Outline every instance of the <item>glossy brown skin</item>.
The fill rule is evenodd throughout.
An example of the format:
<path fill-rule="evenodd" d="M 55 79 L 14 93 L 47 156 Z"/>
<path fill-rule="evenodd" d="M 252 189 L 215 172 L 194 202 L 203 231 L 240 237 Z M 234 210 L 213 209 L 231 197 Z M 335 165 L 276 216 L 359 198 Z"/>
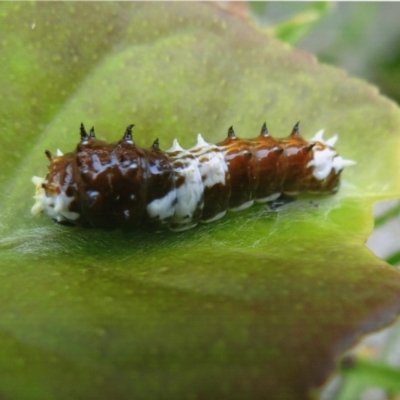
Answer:
<path fill-rule="evenodd" d="M 161 198 L 168 194 L 175 186 L 173 178 L 173 170 L 168 155 L 159 149 L 158 144 L 157 140 L 154 145 L 145 151 L 149 172 L 147 187 L 147 191 L 146 204 L 148 204 L 154 200 Z M 158 218 L 151 218 L 146 211 L 142 223 L 147 224 L 158 225 L 160 222 Z M 162 221 L 162 224 L 168 224 L 171 218 Z"/>
<path fill-rule="evenodd" d="M 90 138 L 81 125 L 82 140 L 74 152 L 56 157 L 47 152 L 51 162 L 44 186 L 47 195 L 62 192 L 73 199 L 68 208 L 81 216 L 72 223 L 88 226 L 130 229 L 145 224 L 159 223 L 158 216 L 150 218 L 146 208 L 153 200 L 163 198 L 182 184 L 178 164 L 185 161 L 175 157 L 173 152 L 167 153 L 159 150 L 157 140 L 150 149 L 143 149 L 133 143 L 131 136 L 132 126 L 128 127 L 123 139 L 115 143 L 108 143 L 94 138 L 94 129 Z M 211 187 L 204 187 L 204 203 L 193 216 L 193 222 L 211 220 L 228 208 L 236 209 L 253 200 L 265 201 L 269 196 L 283 192 L 290 193 L 302 191 L 329 192 L 337 190 L 340 174 L 333 171 L 323 182 L 313 177 L 313 167 L 307 166 L 313 158 L 313 146 L 323 148 L 327 146 L 319 141 L 311 143 L 300 137 L 297 124 L 289 137 L 282 139 L 275 139 L 269 135 L 264 124 L 261 134 L 254 139 L 249 140 L 237 138 L 231 128 L 227 138 L 218 144 L 214 151 L 222 151 L 228 168 L 225 184 L 217 183 Z M 206 159 L 207 153 L 197 157 L 199 163 Z M 169 219 L 162 220 L 164 224 L 169 224 Z M 192 152 L 191 158 L 196 157 L 196 152 Z"/>
<path fill-rule="evenodd" d="M 284 153 L 287 159 L 287 171 L 282 189 L 283 192 L 288 194 L 302 192 L 306 191 L 310 192 L 329 193 L 337 191 L 339 187 L 340 176 L 341 170 L 339 173 L 331 172 L 327 179 L 322 181 L 315 178 L 313 174 L 313 167 L 308 165 L 313 158 L 313 154 L 312 150 L 316 145 L 320 150 L 328 147 L 321 142 L 315 143 L 311 143 L 303 139 L 298 133 L 298 131 L 294 131 L 289 137 L 281 140 L 284 149 Z"/>
<path fill-rule="evenodd" d="M 291 194 L 307 191 L 314 192 L 335 192 L 339 187 L 340 173 L 331 172 L 327 179 L 320 181 L 313 176 L 313 168 L 307 165 L 313 158 L 312 150 L 315 144 L 321 148 L 327 147 L 322 143 L 311 143 L 303 139 L 295 128 L 289 137 L 282 139 L 275 139 L 266 132 L 261 132 L 260 136 L 252 140 L 240 139 L 236 136 L 232 137 L 228 136 L 223 142 L 217 144 L 223 151 L 228 165 L 231 178 L 231 198 L 229 202 L 229 208 L 235 208 L 252 199 L 260 200 L 279 192 Z"/>
<path fill-rule="evenodd" d="M 253 148 L 252 150 L 255 158 L 258 159 L 258 184 L 255 190 L 254 198 L 257 200 L 261 200 L 275 193 L 282 191 L 283 183 L 286 177 L 287 171 L 287 158 L 284 154 L 284 148 L 281 144 L 280 140 L 274 138 L 265 133 L 262 132 L 259 137 L 252 140 Z"/>
<path fill-rule="evenodd" d="M 88 144 L 81 143 L 77 146 L 74 173 L 74 177 L 79 189 L 82 217 L 95 227 L 114 227 L 118 226 L 124 228 L 137 226 L 142 221 L 146 207 L 146 186 L 141 183 L 149 178 L 149 173 L 144 151 L 136 146 L 129 146 L 123 142 L 109 144 L 92 138 Z M 131 168 L 132 163 L 137 168 Z"/>
<path fill-rule="evenodd" d="M 112 228 L 116 227 L 127 228 L 137 227 L 144 222 L 149 223 L 155 222 L 148 215 L 146 209 L 148 202 L 165 195 L 174 187 L 172 180 L 172 171 L 168 156 L 156 147 L 145 150 L 122 141 L 111 144 L 92 138 L 89 143 L 79 143 L 75 152 L 66 154 L 60 157 L 54 157 L 50 165 L 48 174 L 46 178 L 49 182 L 60 182 L 67 195 L 75 198 L 70 206 L 70 210 L 79 213 L 80 217 L 75 223 L 81 225 Z M 45 191 L 49 194 L 55 191 L 61 192 L 50 184 L 45 185 Z M 138 165 L 132 169 L 132 164 Z"/>
<path fill-rule="evenodd" d="M 229 206 L 229 202 L 231 190 L 230 179 L 228 178 L 226 185 L 219 184 L 215 185 L 211 188 L 205 188 L 204 195 L 204 206 L 201 217 L 202 221 L 206 221 L 210 220 L 219 214 L 227 210 Z"/>
<path fill-rule="evenodd" d="M 229 169 L 231 190 L 229 201 L 229 208 L 234 209 L 253 199 L 256 188 L 258 184 L 258 160 L 255 156 L 251 142 L 247 140 L 240 139 L 235 136 L 228 136 L 224 141 L 217 144 L 224 152 L 225 161 L 226 161 Z"/>

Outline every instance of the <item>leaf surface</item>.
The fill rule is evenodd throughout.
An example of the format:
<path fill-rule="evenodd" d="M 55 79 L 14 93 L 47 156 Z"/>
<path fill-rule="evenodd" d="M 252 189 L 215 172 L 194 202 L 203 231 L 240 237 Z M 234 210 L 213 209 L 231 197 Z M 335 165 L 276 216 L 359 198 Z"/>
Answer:
<path fill-rule="evenodd" d="M 376 89 L 333 68 L 318 64 L 311 55 L 291 48 L 257 31 L 248 21 L 205 3 L 4 3 L 0 5 L 1 52 L 4 62 L 0 63 L 1 117 L 0 156 L 3 161 L 0 179 L 0 252 L 0 338 L 0 386 L 5 396 L 13 399 L 110 398 L 251 398 L 264 397 L 301 399 L 325 379 L 335 366 L 335 358 L 361 335 L 388 323 L 400 309 L 400 274 L 372 254 L 363 244 L 372 228 L 372 202 L 400 194 L 399 169 L 400 114 L 397 107 L 378 93 Z M 101 140 L 118 141 L 128 123 L 135 123 L 135 141 L 147 148 L 157 136 L 165 150 L 176 136 L 184 147 L 192 146 L 198 131 L 210 142 L 221 141 L 232 123 L 240 137 L 255 137 L 265 119 L 273 136 L 286 136 L 300 119 L 303 136 L 310 137 L 322 127 L 329 136 L 339 132 L 338 149 L 344 157 L 358 161 L 356 166 L 344 171 L 342 189 L 335 196 L 304 198 L 275 213 L 260 205 L 182 234 L 93 230 L 60 226 L 46 218 L 29 215 L 34 190 L 29 181 L 32 175 L 46 175 L 45 149 L 72 151 L 78 140 L 78 124 L 94 125 Z"/>

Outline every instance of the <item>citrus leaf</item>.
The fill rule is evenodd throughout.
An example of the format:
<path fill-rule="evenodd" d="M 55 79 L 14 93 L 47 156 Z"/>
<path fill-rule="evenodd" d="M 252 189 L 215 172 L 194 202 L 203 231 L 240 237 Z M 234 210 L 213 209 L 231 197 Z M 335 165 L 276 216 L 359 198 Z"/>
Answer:
<path fill-rule="evenodd" d="M 293 49 L 255 30 L 247 20 L 207 4 L 187 3 L 1 3 L 0 8 L 1 54 L 5 61 L 0 64 L 0 85 L 3 97 L 0 113 L 2 121 L 0 156 L 3 161 L 0 185 L 1 310 L 0 383 L 4 396 L 16 399 L 96 398 L 101 399 L 209 397 L 225 398 L 301 398 L 323 382 L 335 366 L 335 358 L 361 335 L 391 321 L 400 308 L 400 273 L 372 255 L 363 245 L 372 227 L 372 203 L 380 199 L 400 194 L 400 182 L 392 172 L 399 169 L 400 114 L 398 108 L 370 86 L 335 69 L 318 64 L 312 56 Z M 60 226 L 45 217 L 32 217 L 29 213 L 34 191 L 30 176 L 46 174 L 45 149 L 71 151 L 77 142 L 80 121 L 95 126 L 98 137 L 112 141 L 120 138 L 126 125 L 136 123 L 135 141 L 148 147 L 157 136 L 165 150 L 176 136 L 183 146 L 191 146 L 199 130 L 209 142 L 221 140 L 232 123 L 239 137 L 255 137 L 265 119 L 273 135 L 286 136 L 299 118 L 306 138 L 324 127 L 329 135 L 339 133 L 338 149 L 343 156 L 357 161 L 357 165 L 344 171 L 342 189 L 337 195 L 298 201 L 275 213 L 260 205 L 182 234 L 93 230 Z"/>

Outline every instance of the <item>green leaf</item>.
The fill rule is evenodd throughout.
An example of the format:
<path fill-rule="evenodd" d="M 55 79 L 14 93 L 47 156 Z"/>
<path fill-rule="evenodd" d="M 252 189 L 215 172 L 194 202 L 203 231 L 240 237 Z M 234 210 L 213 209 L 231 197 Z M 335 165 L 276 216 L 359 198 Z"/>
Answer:
<path fill-rule="evenodd" d="M 350 357 L 342 367 L 342 374 L 345 380 L 343 387 L 339 395 L 338 400 L 344 400 L 357 397 L 352 394 L 361 392 L 361 388 L 370 387 L 380 387 L 386 390 L 391 391 L 400 392 L 400 369 L 378 362 L 359 357 L 355 358 Z"/>
<path fill-rule="evenodd" d="M 210 397 L 223 398 L 303 398 L 311 389 L 321 384 L 335 366 L 335 358 L 361 335 L 391 321 L 400 308 L 400 273 L 372 255 L 363 244 L 372 227 L 372 202 L 400 194 L 400 182 L 392 171 L 399 170 L 400 114 L 397 106 L 379 95 L 376 89 L 335 69 L 318 64 L 312 56 L 293 49 L 255 30 L 248 21 L 205 3 L 43 3 L 0 3 L 1 54 L 0 73 L 2 131 L 0 138 L 1 175 L 0 280 L 0 386 L 5 397 L 16 399 L 98 398 L 105 399 Z M 29 215 L 34 190 L 30 177 L 46 175 L 45 149 L 71 151 L 78 140 L 79 124 L 95 125 L 98 137 L 112 141 L 119 139 L 126 125 L 135 122 L 135 141 L 148 147 L 157 136 L 165 150 L 176 136 L 183 146 L 191 146 L 199 130 L 209 142 L 221 140 L 232 123 L 239 136 L 254 137 L 266 119 L 272 135 L 286 136 L 299 118 L 306 138 L 325 127 L 328 136 L 339 132 L 338 149 L 344 157 L 358 161 L 356 166 L 344 171 L 342 189 L 337 195 L 300 200 L 275 213 L 260 205 L 182 234 L 93 230 L 60 226 L 46 218 Z"/>
<path fill-rule="evenodd" d="M 396 265 L 400 263 L 400 252 L 396 252 L 392 254 L 386 259 L 386 263 L 387 262 L 392 265 Z"/>
<path fill-rule="evenodd" d="M 300 12 L 288 19 L 270 26 L 264 31 L 283 41 L 294 45 L 301 39 L 327 14 L 331 11 L 333 6 L 331 2 L 324 1 L 320 2 L 311 2 Z"/>
<path fill-rule="evenodd" d="M 394 206 L 388 209 L 387 211 L 375 218 L 375 227 L 379 227 L 383 225 L 394 218 L 396 218 L 400 213 L 400 203 L 399 203 Z"/>

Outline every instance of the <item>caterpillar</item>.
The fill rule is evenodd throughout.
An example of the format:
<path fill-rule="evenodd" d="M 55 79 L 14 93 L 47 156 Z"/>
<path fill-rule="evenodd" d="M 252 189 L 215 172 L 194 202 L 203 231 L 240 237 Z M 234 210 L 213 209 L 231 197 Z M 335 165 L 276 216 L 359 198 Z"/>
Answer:
<path fill-rule="evenodd" d="M 134 141 L 132 135 L 133 124 L 127 127 L 120 141 L 111 143 L 96 139 L 94 126 L 88 134 L 82 122 L 80 126 L 80 141 L 74 151 L 64 154 L 58 150 L 55 156 L 47 149 L 45 153 L 50 163 L 48 174 L 44 178 L 33 176 L 32 181 L 36 187 L 35 203 L 31 210 L 32 214 L 43 212 L 58 222 L 89 226 L 129 229 L 148 224 L 167 227 L 173 231 L 183 231 L 194 227 L 200 222 L 208 223 L 222 218 L 227 210 L 238 211 L 249 207 L 255 202 L 262 203 L 275 200 L 283 193 L 292 195 L 300 192 L 335 193 L 339 188 L 341 172 L 345 166 L 353 165 L 355 161 L 343 159 L 334 148 L 338 135 L 324 141 L 322 129 L 309 142 L 301 137 L 298 122 L 288 137 L 279 140 L 270 135 L 264 122 L 258 136 L 252 139 L 240 139 L 230 126 L 226 139 L 216 144 L 207 143 L 198 133 L 197 144 L 188 150 L 184 150 L 175 139 L 170 149 L 162 152 L 157 138 L 150 148 L 141 148 Z"/>

